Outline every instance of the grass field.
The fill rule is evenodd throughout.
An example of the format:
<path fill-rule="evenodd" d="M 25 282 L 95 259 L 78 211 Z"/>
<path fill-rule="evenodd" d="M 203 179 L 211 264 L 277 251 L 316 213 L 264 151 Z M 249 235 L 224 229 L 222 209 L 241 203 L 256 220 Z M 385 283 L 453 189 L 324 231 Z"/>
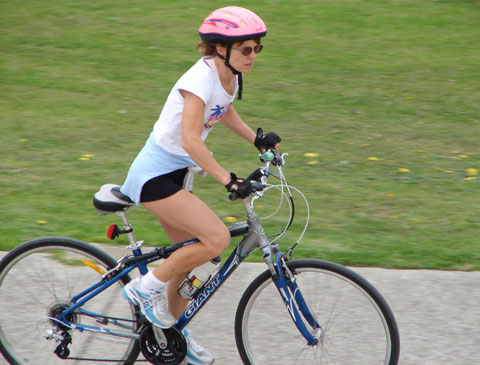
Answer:
<path fill-rule="evenodd" d="M 276 131 L 283 137 L 282 150 L 289 153 L 285 172 L 290 183 L 306 193 L 311 207 L 310 228 L 296 251 L 296 257 L 316 257 L 356 266 L 480 270 L 480 139 L 480 1 L 455 0 L 364 0 L 234 1 L 262 15 L 269 29 L 264 51 L 258 58 L 252 73 L 245 76 L 244 99 L 234 105 L 250 126 Z M 122 183 L 130 164 L 147 137 L 174 82 L 200 57 L 194 46 L 199 40 L 197 29 L 206 14 L 223 4 L 216 1 L 126 0 L 22 2 L 7 0 L 0 2 L 0 143 L 1 249 L 11 249 L 22 242 L 41 236 L 67 236 L 90 242 L 106 242 L 105 229 L 117 217 L 97 215 L 90 201 L 93 194 L 103 183 Z M 208 145 L 224 167 L 243 177 L 259 165 L 254 148 L 239 141 L 220 125 L 209 136 Z M 195 191 L 225 220 L 243 220 L 241 204 L 229 202 L 224 188 L 208 177 L 196 180 Z M 139 238 L 154 246 L 167 240 L 153 217 L 142 208 L 134 208 L 129 215 Z M 281 243 L 284 248 L 301 233 L 305 209 L 298 202 L 299 222 Z M 273 233 L 284 217 L 283 213 L 264 224 Z M 270 198 L 259 206 L 259 212 L 269 212 Z M 116 244 L 126 245 L 126 237 Z"/>

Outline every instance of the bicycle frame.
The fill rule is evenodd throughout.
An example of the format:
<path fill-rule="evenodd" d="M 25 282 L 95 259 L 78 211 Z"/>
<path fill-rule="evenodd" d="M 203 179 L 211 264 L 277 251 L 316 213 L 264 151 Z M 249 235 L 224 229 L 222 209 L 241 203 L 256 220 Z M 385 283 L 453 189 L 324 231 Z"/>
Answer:
<path fill-rule="evenodd" d="M 276 244 L 269 243 L 263 231 L 258 217 L 244 200 L 248 213 L 248 223 L 249 231 L 235 248 L 221 268 L 203 289 L 201 293 L 190 303 L 175 325 L 178 330 L 185 328 L 198 312 L 209 300 L 248 255 L 258 246 L 263 253 L 264 259 L 271 271 L 276 285 L 295 324 L 310 345 L 316 344 L 319 340 L 310 333 L 301 319 L 299 313 L 294 304 L 295 301 L 307 322 L 315 328 L 320 328 L 310 312 L 295 282 L 287 279 L 283 272 L 281 262 L 283 255 Z M 69 314 L 76 311 L 94 318 L 98 318 L 99 322 L 104 320 L 124 328 L 132 328 L 131 324 L 116 319 L 106 318 L 101 314 L 88 311 L 82 308 L 84 304 L 137 268 L 142 272 L 146 265 L 169 255 L 165 250 L 172 252 L 181 247 L 196 243 L 198 239 L 193 239 L 164 248 L 158 248 L 144 255 L 139 247 L 135 249 L 134 256 L 124 261 L 120 260 L 119 265 L 128 265 L 122 270 L 109 279 L 109 273 L 105 273 L 101 280 L 82 292 L 74 296 L 70 301 L 74 304 L 63 312 L 58 318 L 61 323 L 75 330 L 93 332 L 128 338 L 138 339 L 140 335 L 121 331 L 117 331 L 100 327 L 71 322 L 67 320 Z M 272 254 L 276 254 L 276 268 L 273 264 Z M 294 293 L 294 297 L 289 293 Z"/>
<path fill-rule="evenodd" d="M 247 215 L 247 222 L 236 226 L 243 238 L 235 248 L 221 268 L 188 306 L 175 325 L 179 331 L 186 327 L 198 312 L 210 299 L 247 256 L 257 247 L 261 250 L 265 262 L 272 275 L 273 280 L 281 296 L 292 319 L 309 346 L 318 343 L 320 333 L 322 329 L 312 314 L 299 289 L 292 274 L 287 266 L 285 257 L 276 243 L 269 241 L 264 232 L 259 219 L 248 199 L 242 199 Z M 123 219 L 125 228 L 129 231 L 128 235 L 133 256 L 120 259 L 117 267 L 102 275 L 102 280 L 72 298 L 73 305 L 64 311 L 57 319 L 60 323 L 76 330 L 94 332 L 121 337 L 138 339 L 139 335 L 121 331 L 112 330 L 100 327 L 67 321 L 68 315 L 76 311 L 97 319 L 101 323 L 105 321 L 126 328 L 132 329 L 132 325 L 121 320 L 88 311 L 82 308 L 84 304 L 137 268 L 142 275 L 146 274 L 148 264 L 166 257 L 179 248 L 196 243 L 199 239 L 193 239 L 175 244 L 167 247 L 158 248 L 144 255 L 141 250 L 142 242 L 137 242 L 124 211 L 117 213 Z M 301 317 L 302 316 L 315 331 L 315 336 L 309 331 Z"/>
<path fill-rule="evenodd" d="M 67 320 L 69 314 L 76 311 L 92 317 L 97 317 L 101 320 L 104 316 L 98 313 L 91 312 L 81 308 L 84 304 L 128 274 L 136 268 L 140 269 L 143 266 L 162 258 L 158 254 L 157 250 L 153 250 L 149 255 L 156 253 L 157 257 L 141 261 L 125 268 L 111 279 L 103 279 L 84 291 L 74 296 L 70 301 L 74 304 L 63 312 L 58 318 L 61 323 L 71 328 L 82 331 L 96 332 L 115 336 L 139 339 L 139 335 L 129 333 L 120 331 L 115 331 L 105 328 L 77 323 L 77 324 L 72 323 Z M 203 289 L 201 293 L 192 301 L 174 326 L 181 331 L 202 307 L 206 304 L 211 297 L 218 289 L 236 269 L 246 256 L 242 256 L 241 253 L 247 244 L 251 245 L 253 234 L 248 234 L 234 250 L 222 267 Z M 108 321 L 122 327 L 130 327 L 122 321 L 108 319 Z M 179 247 L 194 243 L 190 240 L 177 244 Z M 141 253 L 133 258 L 141 258 L 145 256 Z"/>

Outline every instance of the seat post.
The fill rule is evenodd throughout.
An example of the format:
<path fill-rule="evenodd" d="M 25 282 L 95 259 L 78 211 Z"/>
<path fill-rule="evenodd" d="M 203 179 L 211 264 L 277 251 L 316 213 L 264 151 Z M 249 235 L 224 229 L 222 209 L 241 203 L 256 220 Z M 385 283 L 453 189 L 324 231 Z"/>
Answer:
<path fill-rule="evenodd" d="M 124 230 L 128 232 L 127 234 L 129 241 L 130 245 L 127 247 L 133 251 L 134 251 L 135 257 L 137 254 L 141 254 L 140 247 L 143 245 L 144 241 L 139 241 L 137 242 L 134 234 L 132 225 L 129 223 L 127 218 L 126 211 L 119 211 L 115 213 L 115 214 L 121 217 L 123 221 L 124 225 Z"/>

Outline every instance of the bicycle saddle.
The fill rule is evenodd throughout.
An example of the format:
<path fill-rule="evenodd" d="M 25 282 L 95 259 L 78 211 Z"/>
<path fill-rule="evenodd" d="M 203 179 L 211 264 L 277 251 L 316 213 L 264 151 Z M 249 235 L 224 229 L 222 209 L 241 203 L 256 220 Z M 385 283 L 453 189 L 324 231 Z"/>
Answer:
<path fill-rule="evenodd" d="M 101 214 L 106 214 L 113 213 L 121 211 L 125 211 L 129 208 L 135 204 L 129 197 L 120 192 L 120 185 L 110 184 L 106 184 L 101 187 L 99 191 L 95 193 L 93 199 L 93 203 L 97 211 Z"/>

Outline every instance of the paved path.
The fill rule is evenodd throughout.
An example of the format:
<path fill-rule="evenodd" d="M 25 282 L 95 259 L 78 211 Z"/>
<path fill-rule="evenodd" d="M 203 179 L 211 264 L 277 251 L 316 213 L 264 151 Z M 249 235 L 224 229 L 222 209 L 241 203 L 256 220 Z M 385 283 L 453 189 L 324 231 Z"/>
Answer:
<path fill-rule="evenodd" d="M 469 365 L 480 363 L 480 272 L 469 273 L 459 272 L 425 271 L 426 270 L 410 271 L 360 268 L 355 270 L 372 282 L 388 301 L 396 317 L 400 329 L 402 350 L 400 364 L 425 365 L 453 364 L 458 365 L 462 364 Z M 195 333 L 201 333 L 203 328 L 208 328 L 208 332 L 200 337 L 204 346 L 217 355 L 219 364 L 241 364 L 237 356 L 233 335 L 233 321 L 236 304 L 248 282 L 260 272 L 264 270 L 264 264 L 245 263 L 241 265 L 230 281 L 225 282 L 224 293 L 212 298 L 191 326 Z"/>
<path fill-rule="evenodd" d="M 402 346 L 400 364 L 425 365 L 468 365 L 480 363 L 480 272 L 456 272 L 421 270 L 391 270 L 372 268 L 353 268 L 358 272 L 372 282 L 388 301 L 397 319 L 400 331 Z M 200 343 L 217 356 L 216 365 L 226 365 L 241 364 L 236 348 L 233 331 L 235 310 L 241 295 L 250 281 L 266 268 L 263 263 L 244 263 L 239 268 L 197 316 L 190 326 Z M 108 252 L 117 259 L 128 253 L 128 249 L 106 246 Z"/>
<path fill-rule="evenodd" d="M 353 268 L 372 283 L 383 295 L 390 305 L 396 317 L 401 335 L 401 349 L 400 365 L 465 365 L 480 364 L 480 272 L 463 272 L 420 270 L 392 270 L 373 268 Z M 253 278 L 266 269 L 264 263 L 243 263 L 197 316 L 190 326 L 203 346 L 216 355 L 216 364 L 221 365 L 241 364 L 236 348 L 233 331 L 235 310 L 241 295 Z M 113 257 L 119 257 L 128 251 L 119 249 L 111 249 Z"/>

